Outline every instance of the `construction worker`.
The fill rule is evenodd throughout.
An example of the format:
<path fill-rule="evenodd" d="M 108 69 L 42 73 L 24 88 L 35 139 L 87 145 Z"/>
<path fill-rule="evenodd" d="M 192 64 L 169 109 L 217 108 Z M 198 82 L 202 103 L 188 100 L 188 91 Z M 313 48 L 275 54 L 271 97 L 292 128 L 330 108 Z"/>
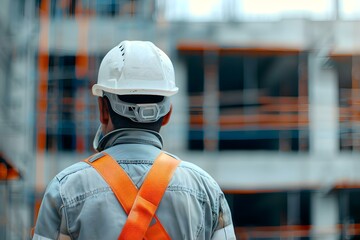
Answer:
<path fill-rule="evenodd" d="M 123 41 L 107 53 L 100 65 L 97 84 L 92 87 L 93 94 L 98 97 L 101 124 L 94 140 L 94 147 L 98 153 L 61 171 L 49 184 L 43 198 L 35 228 L 33 239 L 127 239 L 131 240 L 142 239 L 235 239 L 230 210 L 224 196 L 217 183 L 203 170 L 189 162 L 181 161 L 176 157 L 161 150 L 163 141 L 159 133 L 161 127 L 168 123 L 172 110 L 169 97 L 177 92 L 173 66 L 168 56 L 151 42 L 143 41 Z"/>

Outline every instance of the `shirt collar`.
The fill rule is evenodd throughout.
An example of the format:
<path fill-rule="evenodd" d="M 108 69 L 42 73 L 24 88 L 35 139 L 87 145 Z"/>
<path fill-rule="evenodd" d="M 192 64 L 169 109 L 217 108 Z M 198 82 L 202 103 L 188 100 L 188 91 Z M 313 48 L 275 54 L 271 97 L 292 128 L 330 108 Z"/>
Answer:
<path fill-rule="evenodd" d="M 156 147 L 162 150 L 163 144 L 161 135 L 157 132 L 151 130 L 131 128 L 122 128 L 124 129 L 119 129 L 112 131 L 104 136 L 99 143 L 98 150 L 101 151 L 113 146 L 120 144 L 142 144 L 151 145 Z"/>

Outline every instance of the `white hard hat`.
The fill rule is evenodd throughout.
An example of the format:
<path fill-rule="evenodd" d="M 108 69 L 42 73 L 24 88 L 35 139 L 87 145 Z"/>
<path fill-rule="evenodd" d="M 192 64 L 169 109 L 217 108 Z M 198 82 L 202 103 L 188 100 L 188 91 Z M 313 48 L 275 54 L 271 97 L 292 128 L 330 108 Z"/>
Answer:
<path fill-rule="evenodd" d="M 174 69 L 170 59 L 166 54 L 152 43 L 147 41 L 123 41 L 117 46 L 110 50 L 103 59 L 100 66 L 98 76 L 98 83 L 93 85 L 92 90 L 93 94 L 97 96 L 103 96 L 105 92 L 112 93 L 118 95 L 151 95 L 170 96 L 175 94 L 178 90 L 175 84 L 175 78 Z"/>

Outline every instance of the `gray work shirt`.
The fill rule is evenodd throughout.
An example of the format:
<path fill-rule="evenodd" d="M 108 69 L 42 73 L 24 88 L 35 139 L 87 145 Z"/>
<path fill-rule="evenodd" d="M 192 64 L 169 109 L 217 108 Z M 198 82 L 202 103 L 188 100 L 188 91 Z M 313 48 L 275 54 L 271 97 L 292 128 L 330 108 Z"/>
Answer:
<path fill-rule="evenodd" d="M 60 172 L 49 184 L 45 192 L 37 220 L 33 239 L 82 239 L 86 240 L 93 239 L 117 239 L 127 218 L 127 216 L 108 185 L 93 167 L 84 162 L 79 162 Z M 203 170 L 189 162 L 181 161 L 172 178 L 157 210 L 156 215 L 172 239 L 235 239 L 230 210 L 222 192 L 217 183 Z M 105 152 L 109 154 L 117 161 L 130 177 L 135 185 L 140 188 L 145 177 L 156 157 L 160 154 L 162 146 L 161 136 L 156 132 L 131 129 L 114 131 L 107 140 Z"/>

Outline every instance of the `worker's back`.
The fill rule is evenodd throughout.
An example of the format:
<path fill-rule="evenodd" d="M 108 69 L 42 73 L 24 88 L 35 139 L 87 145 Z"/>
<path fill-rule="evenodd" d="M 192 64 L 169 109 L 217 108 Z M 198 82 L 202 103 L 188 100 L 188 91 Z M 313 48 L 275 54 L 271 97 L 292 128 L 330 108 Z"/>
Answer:
<path fill-rule="evenodd" d="M 61 223 L 52 223 L 50 219 L 39 220 L 36 233 L 41 236 L 51 238 L 50 233 L 56 230 L 46 229 L 60 227 L 60 231 L 63 235 L 67 235 L 74 239 L 117 239 L 126 220 L 127 216 L 110 188 L 94 168 L 84 162 L 80 162 L 64 170 L 57 175 L 47 189 L 47 195 L 44 199 L 43 211 L 54 209 L 52 214 L 61 214 Z M 224 226 L 231 225 L 231 216 L 226 202 L 223 195 L 216 182 L 204 171 L 190 163 L 182 161 L 176 170 L 158 208 L 156 215 L 172 239 L 211 239 L 216 229 Z M 159 155 L 162 143 L 157 133 L 130 130 L 118 131 L 117 135 L 105 152 L 112 156 L 123 168 L 136 186 L 140 188 L 155 158 Z M 219 213 L 222 212 L 223 226 L 218 226 Z M 49 212 L 42 215 L 52 216 Z"/>

